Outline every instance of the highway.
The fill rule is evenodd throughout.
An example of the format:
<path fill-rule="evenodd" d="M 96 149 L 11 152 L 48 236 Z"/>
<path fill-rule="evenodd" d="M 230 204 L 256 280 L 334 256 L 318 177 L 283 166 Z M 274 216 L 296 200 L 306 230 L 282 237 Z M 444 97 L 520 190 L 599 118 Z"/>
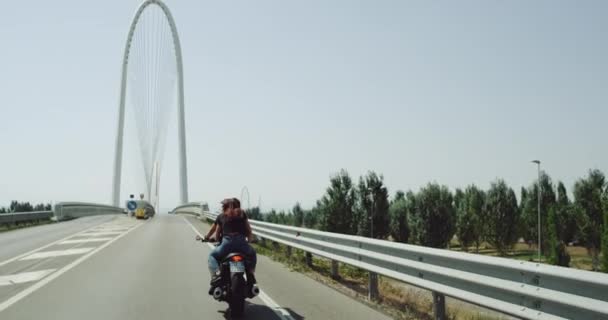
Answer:
<path fill-rule="evenodd" d="M 206 263 L 209 245 L 194 241 L 197 232 L 206 232 L 209 227 L 193 217 L 170 215 L 158 215 L 147 221 L 139 221 L 122 216 L 87 217 L 66 222 L 0 233 L 0 319 L 64 319 L 68 320 L 103 319 L 229 319 L 226 303 L 216 301 L 206 294 L 210 277 Z M 248 302 L 244 319 L 391 319 L 386 316 L 330 288 L 260 255 L 257 276 L 263 294 Z"/>

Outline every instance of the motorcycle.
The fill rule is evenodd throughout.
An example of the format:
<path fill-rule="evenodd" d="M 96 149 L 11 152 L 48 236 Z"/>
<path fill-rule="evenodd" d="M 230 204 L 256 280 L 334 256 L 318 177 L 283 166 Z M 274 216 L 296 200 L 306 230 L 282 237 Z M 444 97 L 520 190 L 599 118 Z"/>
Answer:
<path fill-rule="evenodd" d="M 255 283 L 248 286 L 247 280 L 254 279 L 253 275 L 247 272 L 245 254 L 234 252 L 225 256 L 219 264 L 220 268 L 220 276 L 216 278 L 212 285 L 211 293 L 214 299 L 218 301 L 224 301 L 228 303 L 231 315 L 236 316 L 242 315 L 244 310 L 246 298 L 253 298 L 261 292 Z M 203 242 L 216 242 L 214 238 L 208 239 L 204 239 L 197 235 L 196 240 Z M 215 247 L 220 243 L 214 243 Z"/>

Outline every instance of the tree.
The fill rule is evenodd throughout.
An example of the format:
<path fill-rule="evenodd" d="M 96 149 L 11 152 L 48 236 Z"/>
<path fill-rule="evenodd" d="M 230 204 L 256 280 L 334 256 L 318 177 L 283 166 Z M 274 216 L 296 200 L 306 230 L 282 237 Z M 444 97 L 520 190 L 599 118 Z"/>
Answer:
<path fill-rule="evenodd" d="M 568 197 L 566 189 L 563 183 L 559 180 L 557 187 L 557 199 L 555 209 L 555 222 L 557 226 L 556 233 L 557 236 L 560 241 L 566 244 L 573 241 L 577 230 L 575 210 L 573 210 L 572 205 Z"/>
<path fill-rule="evenodd" d="M 264 221 L 271 223 L 279 223 L 279 220 L 277 212 L 273 209 L 270 212 L 265 214 L 264 217 Z"/>
<path fill-rule="evenodd" d="M 514 191 L 502 180 L 498 180 L 492 183 L 487 195 L 484 205 L 484 213 L 487 219 L 486 223 L 487 229 L 486 240 L 497 249 L 500 255 L 505 255 L 507 251 L 516 243 L 518 237 L 517 232 L 517 228 L 519 216 L 517 201 Z"/>
<path fill-rule="evenodd" d="M 465 193 L 460 188 L 456 188 L 454 194 L 453 200 L 454 204 L 454 207 L 457 211 L 460 206 L 461 206 L 462 202 L 464 202 L 465 198 Z"/>
<path fill-rule="evenodd" d="M 524 239 L 529 243 L 531 242 L 537 244 L 538 242 L 538 193 L 539 181 L 537 181 L 528 189 L 527 196 L 527 200 L 523 208 L 522 217 L 524 229 Z M 547 175 L 543 170 L 540 177 L 541 197 L 540 209 L 541 223 L 541 252 L 546 253 L 545 249 L 549 247 L 548 226 L 548 211 L 556 202 L 556 197 L 552 181 L 548 174 Z"/>
<path fill-rule="evenodd" d="M 429 183 L 426 187 L 421 189 L 415 197 L 415 208 L 412 215 L 412 220 L 415 226 L 416 241 L 422 245 L 439 248 L 445 248 L 455 233 L 455 210 L 453 206 L 453 197 L 447 186 L 441 186 L 435 183 Z"/>
<path fill-rule="evenodd" d="M 304 212 L 301 207 L 299 203 L 296 203 L 292 210 L 292 213 L 294 222 L 294 226 L 299 227 L 300 227 L 303 225 L 304 221 Z"/>
<path fill-rule="evenodd" d="M 390 204 L 389 210 L 390 222 L 390 234 L 393 239 L 398 242 L 407 243 L 409 239 L 410 233 L 408 221 L 408 203 L 404 193 L 401 191 L 397 191 L 395 198 Z"/>
<path fill-rule="evenodd" d="M 9 210 L 11 212 L 30 212 L 34 211 L 34 207 L 28 202 L 20 202 L 13 200 L 10 205 Z"/>
<path fill-rule="evenodd" d="M 319 220 L 320 213 L 320 209 L 316 206 L 311 210 L 305 211 L 303 223 L 306 228 L 317 228 L 317 224 Z"/>
<path fill-rule="evenodd" d="M 247 209 L 246 212 L 249 219 L 256 220 L 263 220 L 263 218 L 261 214 L 260 209 L 259 207 L 254 207 Z"/>
<path fill-rule="evenodd" d="M 389 210 L 388 191 L 383 182 L 383 176 L 371 171 L 364 177 L 361 177 L 358 185 L 356 201 L 356 215 L 358 224 L 357 233 L 362 236 L 384 239 L 388 236 L 390 229 L 390 221 Z M 372 232 L 372 222 L 373 224 L 373 235 Z"/>
<path fill-rule="evenodd" d="M 599 255 L 601 244 L 601 236 L 603 229 L 603 215 L 602 196 L 605 183 L 605 177 L 603 173 L 597 169 L 589 171 L 587 178 L 580 179 L 575 183 L 573 191 L 574 197 L 574 204 L 577 211 L 579 211 L 578 220 L 579 231 L 581 239 L 585 245 L 589 253 L 592 258 L 593 270 L 599 270 Z"/>
<path fill-rule="evenodd" d="M 319 212 L 321 217 L 320 221 L 321 229 L 325 231 L 349 234 L 355 234 L 353 227 L 353 208 L 355 200 L 355 195 L 351 179 L 346 170 L 342 169 L 339 173 L 333 176 L 330 180 L 330 185 L 327 189 L 326 193 L 318 203 Z"/>
<path fill-rule="evenodd" d="M 549 255 L 548 259 L 549 263 L 556 265 L 568 267 L 570 262 L 570 256 L 567 252 L 565 244 L 560 238 L 559 233 L 560 227 L 559 223 L 558 210 L 558 206 L 556 205 L 549 209 L 548 224 L 549 245 L 548 247 Z"/>
<path fill-rule="evenodd" d="M 290 221 L 289 217 L 284 211 L 280 211 L 277 216 L 277 223 L 285 225 L 288 225 Z"/>
<path fill-rule="evenodd" d="M 468 186 L 465 192 L 460 191 L 461 193 L 459 202 L 455 200 L 457 216 L 457 231 L 456 233 L 462 248 L 462 250 L 466 252 L 471 245 L 474 243 L 478 251 L 481 242 L 483 226 L 483 207 L 485 199 L 485 195 L 483 191 L 479 189 L 474 185 Z"/>

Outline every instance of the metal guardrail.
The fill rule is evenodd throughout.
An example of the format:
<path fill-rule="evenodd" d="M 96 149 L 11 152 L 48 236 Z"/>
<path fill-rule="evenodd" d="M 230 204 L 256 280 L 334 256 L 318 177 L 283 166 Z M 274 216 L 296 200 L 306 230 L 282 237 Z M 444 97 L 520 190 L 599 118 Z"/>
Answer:
<path fill-rule="evenodd" d="M 6 226 L 14 225 L 20 223 L 24 223 L 35 222 L 43 220 L 50 220 L 54 216 L 53 211 L 37 211 L 33 212 L 9 213 L 0 214 L 0 225 L 8 225 Z"/>
<path fill-rule="evenodd" d="M 530 319 L 608 319 L 608 274 L 587 271 L 497 257 L 492 257 L 405 244 L 356 236 L 340 234 L 250 220 L 254 235 L 336 261 L 344 263 L 414 285 L 432 291 L 436 310 L 444 310 L 435 318 L 444 319 L 445 301 L 444 297 L 448 296 L 519 318 Z M 202 216 L 214 220 L 218 214 L 207 212 Z"/>
<path fill-rule="evenodd" d="M 185 214 L 194 215 L 199 217 L 203 217 L 209 214 L 210 214 L 209 208 L 206 202 L 192 202 L 177 207 L 172 211 L 169 213 L 176 214 Z"/>
<path fill-rule="evenodd" d="M 125 209 L 108 205 L 100 204 L 89 203 L 75 202 L 63 202 L 55 205 L 54 209 L 54 213 L 56 217 L 57 221 L 61 221 L 68 220 L 81 217 L 98 215 L 113 214 L 122 214 L 126 213 Z"/>

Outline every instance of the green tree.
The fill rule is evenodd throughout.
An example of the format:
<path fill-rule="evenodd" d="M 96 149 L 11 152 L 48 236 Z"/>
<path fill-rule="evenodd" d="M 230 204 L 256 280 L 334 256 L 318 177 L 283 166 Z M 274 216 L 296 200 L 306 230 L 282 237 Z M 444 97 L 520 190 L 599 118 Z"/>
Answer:
<path fill-rule="evenodd" d="M 505 255 L 508 250 L 516 243 L 518 237 L 517 230 L 519 215 L 517 200 L 514 192 L 504 181 L 500 179 L 492 183 L 485 200 L 484 207 L 484 213 L 487 219 L 486 223 L 487 229 L 486 238 L 489 243 L 496 248 L 500 255 Z"/>
<path fill-rule="evenodd" d="M 279 220 L 277 212 L 273 209 L 271 211 L 265 214 L 264 215 L 264 221 L 271 223 L 279 223 Z"/>
<path fill-rule="evenodd" d="M 301 207 L 299 203 L 296 203 L 293 208 L 292 211 L 293 218 L 294 222 L 294 226 L 300 227 L 303 225 L 304 221 L 304 212 Z"/>
<path fill-rule="evenodd" d="M 465 194 L 462 189 L 456 187 L 453 198 L 454 206 L 454 207 L 457 211 L 458 209 L 465 200 Z"/>
<path fill-rule="evenodd" d="M 318 206 L 316 206 L 311 210 L 307 210 L 304 215 L 304 219 L 303 222 L 305 227 L 308 228 L 317 228 L 318 221 L 321 214 L 320 215 L 320 210 Z"/>
<path fill-rule="evenodd" d="M 249 219 L 256 220 L 263 220 L 259 207 L 253 207 L 248 209 L 247 208 L 246 212 Z"/>
<path fill-rule="evenodd" d="M 482 237 L 483 223 L 483 207 L 485 199 L 485 195 L 483 191 L 478 188 L 474 185 L 471 185 L 463 192 L 459 201 L 454 204 L 458 203 L 456 208 L 457 214 L 457 231 L 456 233 L 462 248 L 462 250 L 466 252 L 471 245 L 475 244 L 478 252 Z"/>
<path fill-rule="evenodd" d="M 566 189 L 563 183 L 559 180 L 557 187 L 557 200 L 555 208 L 555 216 L 557 227 L 557 236 L 559 240 L 565 244 L 569 243 L 573 241 L 577 231 L 576 211 L 574 210 L 568 197 Z"/>
<path fill-rule="evenodd" d="M 393 239 L 398 242 L 407 243 L 410 235 L 410 231 L 408 221 L 408 203 L 405 195 L 402 191 L 398 191 L 395 197 L 391 203 L 389 208 L 390 222 L 390 234 Z"/>
<path fill-rule="evenodd" d="M 566 247 L 564 241 L 561 240 L 559 235 L 560 229 L 558 211 L 559 213 L 558 204 L 549 209 L 548 224 L 549 246 L 548 245 L 549 254 L 548 261 L 552 264 L 561 266 L 568 267 L 570 262 L 570 256 L 567 252 Z"/>
<path fill-rule="evenodd" d="M 422 188 L 415 197 L 415 208 L 412 215 L 412 220 L 415 226 L 416 241 L 422 245 L 439 248 L 445 248 L 455 233 L 455 210 L 453 206 L 453 196 L 447 187 L 434 183 L 429 183 L 426 187 Z"/>
<path fill-rule="evenodd" d="M 346 170 L 342 169 L 339 173 L 333 176 L 330 180 L 330 185 L 327 189 L 326 193 L 318 203 L 319 212 L 321 217 L 320 222 L 321 229 L 325 231 L 349 234 L 355 234 L 353 227 L 353 208 L 355 201 L 355 193 L 353 188 L 352 181 Z"/>
<path fill-rule="evenodd" d="M 34 211 L 34 207 L 28 202 L 20 202 L 13 200 L 10 205 L 9 210 L 11 212 L 30 212 Z"/>
<path fill-rule="evenodd" d="M 277 215 L 277 223 L 285 225 L 289 224 L 288 223 L 288 219 L 287 215 L 284 211 L 280 211 Z"/>
<path fill-rule="evenodd" d="M 361 177 L 358 185 L 356 201 L 356 215 L 358 222 L 357 234 L 363 236 L 384 239 L 388 236 L 390 229 L 389 202 L 388 197 L 388 191 L 383 182 L 383 176 L 371 171 L 364 177 Z M 373 219 L 373 234 L 371 234 L 372 230 L 372 217 Z"/>
<path fill-rule="evenodd" d="M 587 177 L 580 179 L 575 183 L 573 191 L 575 208 L 579 212 L 578 219 L 579 233 L 582 241 L 585 245 L 592 259 L 593 270 L 599 270 L 599 256 L 601 244 L 601 236 L 603 229 L 603 215 L 602 196 L 605 185 L 605 177 L 603 173 L 597 170 L 590 170 Z"/>
<path fill-rule="evenodd" d="M 524 239 L 529 243 L 531 242 L 537 245 L 538 241 L 538 190 L 539 182 L 535 181 L 533 185 L 528 189 L 527 196 L 527 200 L 524 206 L 522 214 L 522 221 L 524 228 Z M 549 247 L 548 226 L 548 211 L 556 202 L 556 197 L 553 184 L 549 175 L 542 171 L 540 176 L 541 196 L 540 210 L 541 222 L 541 252 L 546 253 L 545 249 Z"/>

